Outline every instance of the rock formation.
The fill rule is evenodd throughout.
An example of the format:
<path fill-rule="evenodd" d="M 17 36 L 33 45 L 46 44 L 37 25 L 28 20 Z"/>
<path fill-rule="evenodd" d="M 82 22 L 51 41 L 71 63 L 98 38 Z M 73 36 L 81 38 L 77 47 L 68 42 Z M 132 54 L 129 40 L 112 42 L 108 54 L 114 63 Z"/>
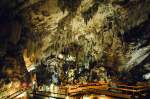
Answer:
<path fill-rule="evenodd" d="M 124 75 L 124 73 L 128 75 L 131 80 L 141 81 L 150 79 L 148 75 L 150 71 L 149 70 L 150 49 L 149 45 L 150 41 L 150 0 L 36 0 L 17 0 L 19 3 L 10 8 L 15 8 L 10 12 L 13 12 L 14 17 L 13 19 L 17 17 L 20 18 L 20 23 L 14 22 L 17 25 L 9 32 L 13 34 L 9 38 L 5 33 L 0 36 L 1 38 L 6 37 L 4 41 L 0 39 L 2 48 L 0 52 L 1 60 L 4 61 L 3 57 L 7 57 L 7 53 L 9 56 L 9 47 L 13 48 L 10 52 L 16 53 L 20 52 L 20 57 L 22 57 L 18 59 L 23 59 L 23 54 L 26 48 L 27 53 L 27 57 L 31 60 L 32 64 L 37 65 L 37 68 L 45 69 L 45 75 L 52 75 L 52 77 L 47 77 L 46 83 L 52 82 L 51 79 L 57 78 L 57 83 L 61 83 L 66 84 L 68 80 L 65 76 L 67 76 L 70 71 L 75 70 L 72 75 L 74 82 L 80 82 L 80 79 L 87 79 L 91 82 L 90 78 L 85 78 L 89 75 L 91 75 L 91 72 L 97 68 L 101 67 L 105 67 L 106 71 L 107 71 L 109 76 L 116 76 L 121 79 Z M 38 79 L 43 79 L 44 77 L 39 76 Z M 137 74 L 136 72 L 137 68 L 139 70 Z M 41 73 L 40 69 L 39 69 L 38 73 Z M 52 69 L 55 72 L 51 72 Z M 22 60 L 17 60 L 20 62 Z M 14 32 L 14 30 L 18 30 Z M 9 42 L 11 42 L 9 46 Z M 4 12 L 5 10 L 0 13 Z M 16 47 L 12 46 L 15 45 Z"/>

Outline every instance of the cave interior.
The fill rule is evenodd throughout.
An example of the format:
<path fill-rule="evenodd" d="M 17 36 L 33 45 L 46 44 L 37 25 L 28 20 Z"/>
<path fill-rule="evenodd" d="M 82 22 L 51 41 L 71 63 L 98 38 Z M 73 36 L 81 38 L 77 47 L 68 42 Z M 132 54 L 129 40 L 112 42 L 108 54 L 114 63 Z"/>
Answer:
<path fill-rule="evenodd" d="M 60 99 L 64 99 L 62 96 L 56 95 L 53 96 L 47 93 L 53 91 L 54 93 L 56 88 L 58 93 L 63 93 L 60 87 L 65 88 L 65 99 L 117 99 L 119 98 L 117 97 L 128 98 L 148 99 L 150 91 L 150 0 L 0 0 L 0 99 L 46 99 L 52 99 Z M 103 93 L 104 88 L 107 93 Z M 14 96 L 15 92 L 19 95 Z"/>

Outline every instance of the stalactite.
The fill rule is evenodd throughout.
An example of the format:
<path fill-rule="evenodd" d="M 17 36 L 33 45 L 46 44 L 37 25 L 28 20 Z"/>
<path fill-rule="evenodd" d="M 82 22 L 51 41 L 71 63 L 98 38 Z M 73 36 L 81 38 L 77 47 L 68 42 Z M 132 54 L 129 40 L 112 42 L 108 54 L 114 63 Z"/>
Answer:
<path fill-rule="evenodd" d="M 82 15 L 86 24 L 87 24 L 87 23 L 91 18 L 92 20 L 92 18 L 98 10 L 99 4 L 100 6 L 101 1 L 97 0 L 94 0 L 94 3 L 92 7 L 91 7 L 86 11 L 82 13 Z"/>
<path fill-rule="evenodd" d="M 58 5 L 63 12 L 66 10 L 67 10 L 71 13 L 77 12 L 76 11 L 77 9 L 81 3 L 81 0 L 58 0 Z"/>

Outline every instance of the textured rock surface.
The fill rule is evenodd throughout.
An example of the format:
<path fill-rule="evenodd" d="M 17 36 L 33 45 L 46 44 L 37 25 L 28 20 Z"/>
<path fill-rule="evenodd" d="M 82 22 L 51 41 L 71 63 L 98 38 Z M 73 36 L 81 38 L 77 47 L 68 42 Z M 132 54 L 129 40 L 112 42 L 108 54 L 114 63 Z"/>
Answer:
<path fill-rule="evenodd" d="M 28 6 L 27 8 L 22 7 L 20 8 L 24 9 L 19 12 L 22 22 L 22 32 L 21 38 L 22 42 L 19 44 L 23 46 L 23 50 L 26 49 L 28 58 L 29 57 L 33 64 L 41 65 L 45 71 L 45 75 L 54 75 L 47 80 L 47 84 L 52 78 L 55 82 L 62 81 L 67 84 L 67 78 L 64 77 L 70 74 L 67 72 L 72 72 L 72 75 L 76 80 L 73 82 L 80 82 L 81 79 L 87 81 L 87 79 L 90 81 L 91 78 L 86 78 L 88 74 L 89 75 L 96 75 L 91 71 L 94 71 L 101 66 L 105 67 L 107 71 L 112 71 L 111 75 L 116 75 L 115 73 L 121 72 L 121 77 L 124 76 L 123 72 L 131 72 L 131 78 L 135 78 L 135 79 L 139 78 L 143 79 L 143 75 L 149 73 L 149 57 L 150 52 L 149 48 L 150 38 L 150 0 L 47 0 L 40 2 L 33 2 L 37 0 L 29 0 Z M 136 69 L 138 69 L 140 73 L 135 77 L 134 77 Z M 5 50 L 2 50 L 2 55 L 5 54 Z M 73 73 L 71 69 L 75 69 L 75 73 Z M 142 70 L 138 68 L 146 67 Z M 5 49 L 5 45 L 1 47 Z M 44 78 L 43 76 L 38 79 Z M 34 4 L 35 5 L 29 6 L 29 5 Z M 37 72 L 40 73 L 41 71 Z M 75 77 L 78 76 L 78 78 Z"/>
<path fill-rule="evenodd" d="M 34 44 L 38 50 L 34 51 L 38 53 L 37 59 L 47 61 L 47 57 L 51 57 L 53 55 L 57 57 L 61 54 L 63 54 L 65 58 L 69 55 L 75 58 L 75 62 L 79 63 L 80 62 L 86 62 L 85 56 L 89 54 L 93 59 L 93 60 L 97 62 L 95 65 L 103 66 L 107 68 L 114 68 L 115 71 L 124 71 L 122 70 L 130 71 L 136 64 L 130 63 L 133 61 L 132 56 L 137 57 L 132 55 L 136 49 L 140 50 L 138 45 L 142 46 L 145 42 L 149 42 L 148 38 L 149 38 L 150 34 L 149 27 L 145 33 L 143 29 L 147 26 L 141 25 L 146 23 L 145 22 L 149 25 L 148 17 L 150 10 L 149 0 L 143 0 L 145 1 L 137 0 L 73 0 L 47 0 L 46 2 L 39 4 L 25 10 L 22 14 L 25 20 L 26 28 L 30 29 L 29 35 L 31 35 L 35 38 L 30 40 L 35 43 Z M 139 61 L 141 63 L 149 55 L 149 51 L 147 51 L 145 56 L 143 60 Z M 28 49 L 31 50 L 31 45 Z M 129 64 L 133 66 L 128 67 Z M 142 58 L 142 55 L 138 56 Z M 85 66 L 89 64 L 88 62 Z"/>

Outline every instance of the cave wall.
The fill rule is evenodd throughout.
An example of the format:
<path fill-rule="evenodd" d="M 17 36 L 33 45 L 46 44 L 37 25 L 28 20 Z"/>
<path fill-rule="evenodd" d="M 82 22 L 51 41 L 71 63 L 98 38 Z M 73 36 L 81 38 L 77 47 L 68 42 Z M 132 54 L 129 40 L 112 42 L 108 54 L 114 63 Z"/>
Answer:
<path fill-rule="evenodd" d="M 25 23 L 32 33 L 29 34 L 33 35 L 37 46 L 40 45 L 39 49 L 41 50 L 41 55 L 44 57 L 46 53 L 51 53 L 55 51 L 59 53 L 67 46 L 72 43 L 76 43 L 81 46 L 84 53 L 90 52 L 96 59 L 100 59 L 103 55 L 104 52 L 107 52 L 108 56 L 117 55 L 118 59 L 123 59 L 124 60 L 129 59 L 125 55 L 129 56 L 130 52 L 129 46 L 125 44 L 123 40 L 123 36 L 125 32 L 147 20 L 148 20 L 149 6 L 149 1 L 145 0 L 146 1 L 135 0 L 127 2 L 121 3 L 125 0 L 120 1 L 114 0 L 110 1 L 100 0 L 102 1 L 96 0 L 83 0 L 79 2 L 75 1 L 68 1 L 75 8 L 70 8 L 69 3 L 60 3 L 64 0 L 57 1 L 49 0 L 45 2 L 34 6 L 22 12 L 25 19 Z M 62 5 L 64 4 L 64 8 L 59 5 Z M 114 54 L 110 55 L 109 54 Z"/>
<path fill-rule="evenodd" d="M 47 61 L 53 59 L 48 57 L 54 56 L 58 59 L 61 54 L 64 58 L 65 57 L 71 56 L 75 58 L 76 63 L 81 63 L 86 61 L 86 56 L 91 55 L 96 64 L 90 64 L 93 65 L 104 66 L 104 67 L 113 69 L 115 71 L 120 72 L 125 71 L 129 71 L 135 66 L 137 66 L 141 63 L 135 62 L 134 57 L 135 57 L 134 53 L 141 48 L 137 45 L 143 46 L 146 43 L 145 47 L 149 45 L 149 26 L 149 15 L 150 11 L 149 0 L 143 0 L 145 1 L 137 0 L 67 0 L 47 0 L 47 1 L 39 3 L 22 11 L 22 15 L 24 20 L 24 26 L 28 31 L 28 35 L 30 35 L 30 40 L 34 46 L 28 47 L 29 51 L 35 53 L 37 60 Z M 142 57 L 139 61 L 143 61 L 146 57 Z M 145 52 L 142 56 L 150 54 Z M 142 54 L 143 49 L 138 52 Z M 34 49 L 34 51 L 30 51 Z M 148 27 L 145 29 L 143 28 Z M 148 50 L 149 53 L 149 47 Z"/>
<path fill-rule="evenodd" d="M 19 51 L 13 51 L 16 52 L 20 52 L 21 58 L 24 57 L 24 64 L 26 65 L 27 63 L 34 64 L 42 66 L 47 66 L 51 69 L 51 68 L 55 69 L 59 76 L 61 75 L 66 76 L 62 69 L 68 72 L 72 71 L 69 69 L 75 69 L 77 72 L 81 64 L 85 68 L 92 69 L 96 69 L 100 67 L 105 67 L 109 72 L 109 69 L 116 72 L 127 72 L 132 71 L 131 75 L 134 75 L 134 67 L 146 67 L 146 72 L 142 73 L 141 75 L 149 73 L 149 65 L 148 61 L 149 54 L 150 23 L 149 19 L 150 9 L 150 0 L 44 0 L 38 0 L 36 3 L 36 0 L 30 0 L 26 3 L 22 3 L 23 6 L 18 6 L 19 10 L 18 11 L 16 6 L 14 10 L 21 19 L 21 25 L 22 34 L 16 34 L 21 29 L 12 28 L 18 31 L 13 34 L 8 41 L 14 45 L 14 47 L 19 49 Z M 5 54 L 5 45 L 1 44 L 3 48 L 1 52 L 1 55 Z M 64 67 L 65 64 L 70 65 L 67 70 Z M 68 80 L 62 77 L 61 81 L 62 80 Z M 51 65 L 51 61 L 55 63 Z M 6 43 L 5 40 L 1 42 Z M 12 24 L 18 24 L 17 22 Z M 4 36 L 8 33 L 4 34 Z M 50 72 L 46 73 L 49 74 Z"/>

